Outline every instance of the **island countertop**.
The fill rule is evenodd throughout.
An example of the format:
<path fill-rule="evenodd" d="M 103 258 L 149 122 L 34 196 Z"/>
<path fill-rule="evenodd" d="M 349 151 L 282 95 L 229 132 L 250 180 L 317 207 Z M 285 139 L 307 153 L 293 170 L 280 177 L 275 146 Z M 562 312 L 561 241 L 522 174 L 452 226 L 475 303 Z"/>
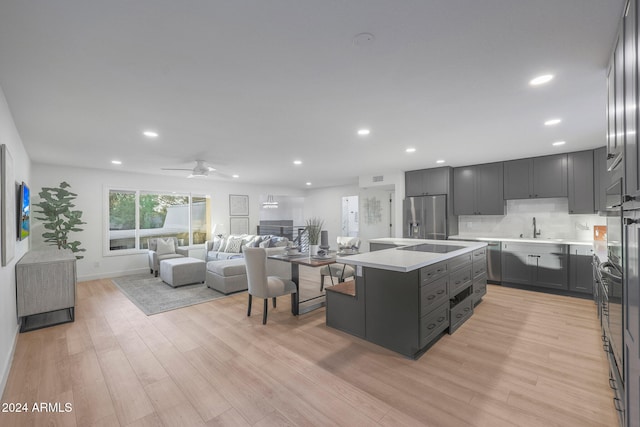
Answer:
<path fill-rule="evenodd" d="M 397 238 L 380 238 L 369 240 L 373 243 L 377 243 L 394 245 L 398 247 L 353 255 L 343 256 L 337 256 L 336 261 L 342 263 L 359 266 L 376 268 L 386 270 L 402 272 L 408 272 L 458 256 L 487 246 L 486 242 L 453 241 L 441 240 L 411 239 Z M 416 246 L 422 244 L 430 244 L 452 246 L 459 246 L 462 248 L 446 253 L 426 252 L 407 250 L 399 250 L 399 247 Z"/>

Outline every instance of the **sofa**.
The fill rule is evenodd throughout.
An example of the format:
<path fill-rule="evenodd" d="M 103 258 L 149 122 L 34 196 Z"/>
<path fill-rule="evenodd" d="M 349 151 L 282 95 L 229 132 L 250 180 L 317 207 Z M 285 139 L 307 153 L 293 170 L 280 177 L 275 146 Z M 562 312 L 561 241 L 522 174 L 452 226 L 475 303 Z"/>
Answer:
<path fill-rule="evenodd" d="M 226 294 L 246 290 L 248 289 L 246 266 L 244 258 L 233 258 L 224 260 L 210 261 L 206 263 L 206 277 L 205 284 L 210 288 Z M 278 260 L 267 259 L 267 274 L 271 276 L 276 276 L 291 279 L 291 267 L 290 263 Z M 282 254 L 286 253 L 284 247 L 274 247 L 266 249 L 268 256 Z"/>
<path fill-rule="evenodd" d="M 213 240 L 205 241 L 205 258 L 206 262 L 239 258 L 243 258 L 242 249 L 244 246 L 251 247 L 274 248 L 272 247 L 287 247 L 290 242 L 286 237 L 267 235 L 263 236 L 259 235 L 250 235 L 231 235 L 222 238 L 216 237 Z"/>

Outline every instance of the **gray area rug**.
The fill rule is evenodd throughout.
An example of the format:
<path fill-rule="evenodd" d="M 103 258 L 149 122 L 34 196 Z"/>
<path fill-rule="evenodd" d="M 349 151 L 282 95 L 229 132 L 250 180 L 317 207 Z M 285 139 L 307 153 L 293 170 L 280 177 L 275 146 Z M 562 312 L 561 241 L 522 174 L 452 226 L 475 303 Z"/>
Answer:
<path fill-rule="evenodd" d="M 227 296 L 226 295 L 209 288 L 204 284 L 198 284 L 182 286 L 177 288 L 173 288 L 162 281 L 160 277 L 155 277 L 150 274 L 141 274 L 115 278 L 111 280 L 127 297 L 147 315 L 151 315 L 209 301 L 220 298 Z"/>

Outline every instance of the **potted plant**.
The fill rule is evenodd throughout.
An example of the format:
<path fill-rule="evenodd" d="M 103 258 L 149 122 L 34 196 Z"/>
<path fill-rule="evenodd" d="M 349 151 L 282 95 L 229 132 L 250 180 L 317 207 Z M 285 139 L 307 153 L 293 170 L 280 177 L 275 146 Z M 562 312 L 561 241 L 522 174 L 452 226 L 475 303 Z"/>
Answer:
<path fill-rule="evenodd" d="M 33 205 L 41 209 L 34 212 L 41 215 L 37 219 L 42 220 L 44 227 L 47 231 L 43 233 L 44 241 L 61 249 L 69 249 L 74 253 L 83 252 L 87 250 L 80 247 L 81 242 L 68 240 L 69 233 L 83 231 L 78 225 L 87 224 L 81 220 L 82 211 L 70 209 L 76 206 L 72 203 L 78 195 L 67 190 L 71 186 L 67 183 L 63 182 L 56 188 L 44 187 L 39 194 L 41 201 Z M 82 259 L 84 256 L 76 255 L 76 259 Z"/>
<path fill-rule="evenodd" d="M 323 224 L 324 224 L 323 220 L 316 217 L 314 217 L 306 220 L 306 225 L 305 229 L 308 235 L 309 245 L 309 251 L 310 255 L 317 255 L 319 244 L 320 236 Z"/>

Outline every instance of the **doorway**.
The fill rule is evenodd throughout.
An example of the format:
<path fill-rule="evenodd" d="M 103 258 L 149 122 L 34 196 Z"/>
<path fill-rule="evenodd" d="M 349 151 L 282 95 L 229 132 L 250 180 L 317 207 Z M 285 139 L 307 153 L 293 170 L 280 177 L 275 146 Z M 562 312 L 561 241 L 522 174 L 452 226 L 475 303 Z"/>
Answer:
<path fill-rule="evenodd" d="M 358 237 L 359 233 L 359 198 L 358 194 L 353 196 L 346 196 L 342 197 L 341 236 L 354 237 Z"/>

